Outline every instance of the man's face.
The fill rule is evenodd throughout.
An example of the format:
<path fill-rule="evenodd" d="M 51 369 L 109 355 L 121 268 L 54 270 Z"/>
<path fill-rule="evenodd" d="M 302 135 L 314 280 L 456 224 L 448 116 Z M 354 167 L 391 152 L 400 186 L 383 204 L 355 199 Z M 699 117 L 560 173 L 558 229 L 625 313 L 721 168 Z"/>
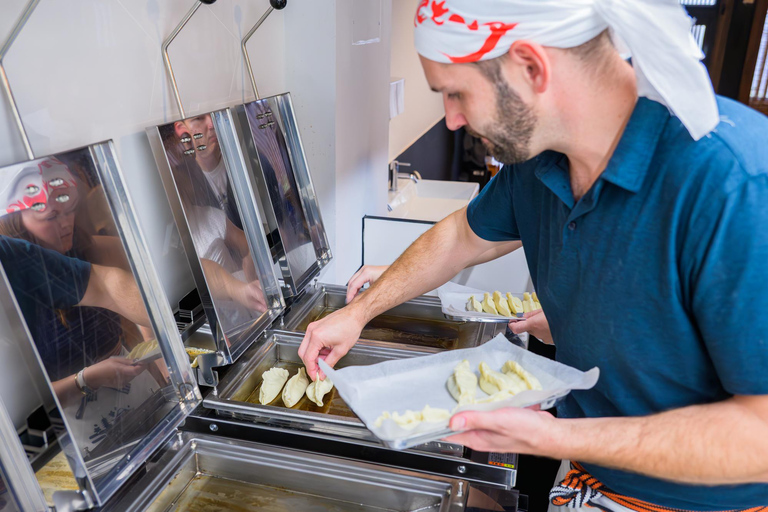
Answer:
<path fill-rule="evenodd" d="M 193 139 L 195 146 L 203 145 L 207 146 L 207 150 L 213 152 L 218 151 L 218 140 L 214 129 L 212 120 L 210 115 L 206 114 L 185 120 L 184 124 L 191 135 L 200 134 L 203 136 L 198 139 Z"/>
<path fill-rule="evenodd" d="M 471 134 L 481 139 L 488 152 L 501 162 L 508 165 L 525 161 L 532 158 L 531 141 L 537 120 L 532 110 L 509 85 L 501 72 L 491 73 L 491 78 L 475 64 L 442 64 L 420 57 L 428 83 L 433 89 L 443 95 L 447 127 L 453 131 L 463 127 Z"/>

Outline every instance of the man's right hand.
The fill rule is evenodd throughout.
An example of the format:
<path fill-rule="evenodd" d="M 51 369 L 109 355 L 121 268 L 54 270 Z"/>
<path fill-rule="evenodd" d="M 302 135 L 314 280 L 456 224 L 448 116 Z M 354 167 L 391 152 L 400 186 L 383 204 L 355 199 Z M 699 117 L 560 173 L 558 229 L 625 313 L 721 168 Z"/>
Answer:
<path fill-rule="evenodd" d="M 380 266 L 365 265 L 356 272 L 349 281 L 347 287 L 346 302 L 350 303 L 366 283 L 373 284 L 389 267 L 388 265 Z"/>
<path fill-rule="evenodd" d="M 117 389 L 121 389 L 139 375 L 148 369 L 146 364 L 136 364 L 131 360 L 125 358 L 113 357 L 99 362 L 89 367 L 85 368 L 83 375 L 86 385 L 90 388 L 96 390 L 102 387 L 107 387 Z"/>
<path fill-rule="evenodd" d="M 307 373 L 312 380 L 324 379 L 325 375 L 319 369 L 318 360 L 323 359 L 332 368 L 352 348 L 359 338 L 365 323 L 364 319 L 360 318 L 352 307 L 348 306 L 331 314 L 324 318 L 310 324 L 298 352 L 307 369 Z"/>

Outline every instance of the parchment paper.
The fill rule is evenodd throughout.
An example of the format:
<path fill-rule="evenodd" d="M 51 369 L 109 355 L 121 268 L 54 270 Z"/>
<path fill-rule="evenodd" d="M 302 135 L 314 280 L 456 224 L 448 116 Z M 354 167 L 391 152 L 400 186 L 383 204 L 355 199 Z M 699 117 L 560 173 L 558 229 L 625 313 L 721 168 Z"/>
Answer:
<path fill-rule="evenodd" d="M 493 290 L 480 290 L 450 282 L 449 282 L 437 289 L 438 297 L 440 298 L 443 314 L 456 318 L 461 318 L 470 321 L 481 319 L 487 319 L 499 322 L 519 321 L 523 319 L 523 315 L 508 317 L 482 312 L 466 311 L 466 305 L 470 296 L 474 295 L 477 300 L 482 302 L 485 292 L 493 294 Z M 513 296 L 523 299 L 523 293 L 519 293 L 511 292 Z M 507 291 L 499 290 L 501 292 L 506 296 Z"/>
<path fill-rule="evenodd" d="M 427 356 L 387 361 L 373 365 L 348 367 L 334 371 L 323 360 L 319 362 L 322 371 L 331 378 L 343 399 L 372 432 L 389 448 L 402 449 L 441 439 L 452 433 L 448 428 L 448 420 L 421 424 L 410 430 L 402 428 L 391 419 L 385 420 L 379 428 L 374 423 L 384 411 L 403 413 L 407 410 L 420 411 L 427 406 L 449 410 L 453 413 L 465 410 L 494 410 L 510 406 L 523 407 L 539 404 L 545 409 L 553 406 L 556 400 L 566 395 L 572 390 L 589 389 L 595 385 L 599 376 L 598 367 L 584 372 L 534 354 L 511 343 L 502 334 L 476 348 L 447 351 Z M 447 390 L 446 383 L 454 368 L 462 359 L 467 359 L 478 377 L 480 362 L 485 362 L 493 369 L 499 371 L 507 360 L 514 360 L 539 379 L 544 389 L 539 391 L 525 391 L 508 400 L 486 404 L 473 404 L 457 409 L 457 403 Z M 477 398 L 488 396 L 478 386 Z"/>

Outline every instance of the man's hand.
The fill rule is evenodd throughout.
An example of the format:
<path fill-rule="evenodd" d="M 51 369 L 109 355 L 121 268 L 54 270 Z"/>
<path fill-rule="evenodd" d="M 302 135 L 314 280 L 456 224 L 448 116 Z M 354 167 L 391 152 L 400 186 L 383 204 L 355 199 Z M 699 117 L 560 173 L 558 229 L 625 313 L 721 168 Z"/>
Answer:
<path fill-rule="evenodd" d="M 262 312 L 266 311 L 267 307 L 263 292 L 259 281 L 253 281 L 248 283 L 244 283 L 234 278 L 232 280 L 230 294 L 233 300 L 234 300 L 246 308 L 253 311 Z"/>
<path fill-rule="evenodd" d="M 347 287 L 346 301 L 347 303 L 351 302 L 366 283 L 373 284 L 389 267 L 388 265 L 382 266 L 378 266 L 366 265 L 359 269 L 348 282 Z"/>
<path fill-rule="evenodd" d="M 510 407 L 488 412 L 470 411 L 459 413 L 452 417 L 450 421 L 450 428 L 461 433 L 448 437 L 447 442 L 460 444 L 475 450 L 487 452 L 533 454 L 542 455 L 540 447 L 548 445 L 547 440 L 549 436 L 553 435 L 557 420 L 550 413 L 538 410 L 537 406 L 529 409 Z"/>
<path fill-rule="evenodd" d="M 318 321 L 309 324 L 306 334 L 297 353 L 306 366 L 308 375 L 312 380 L 316 380 L 319 374 L 320 379 L 324 379 L 325 375 L 320 371 L 317 362 L 321 357 L 331 368 L 352 348 L 359 338 L 365 323 L 356 313 L 351 306 L 337 311 Z"/>
<path fill-rule="evenodd" d="M 143 364 L 134 364 L 133 361 L 125 358 L 109 358 L 86 368 L 83 373 L 83 377 L 88 387 L 95 390 L 104 387 L 108 387 L 118 389 L 122 388 L 147 369 L 147 365 Z"/>
<path fill-rule="evenodd" d="M 488 412 L 470 411 L 459 413 L 450 419 L 450 428 L 461 433 L 447 437 L 446 441 L 462 445 L 478 451 L 502 453 L 513 453 L 542 455 L 540 447 L 548 445 L 547 439 L 552 435 L 558 420 L 548 412 L 538 410 L 538 406 L 531 408 L 510 407 Z"/>
<path fill-rule="evenodd" d="M 520 321 L 510 322 L 509 325 L 511 331 L 516 334 L 527 332 L 534 336 L 546 344 L 554 344 L 547 318 L 541 309 L 524 314 L 525 319 Z"/>

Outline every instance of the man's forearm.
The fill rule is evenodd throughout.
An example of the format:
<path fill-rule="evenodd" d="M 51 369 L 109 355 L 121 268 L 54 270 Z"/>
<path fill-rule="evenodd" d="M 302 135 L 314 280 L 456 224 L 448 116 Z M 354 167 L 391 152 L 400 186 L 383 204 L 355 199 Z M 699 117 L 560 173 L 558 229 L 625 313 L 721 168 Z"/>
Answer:
<path fill-rule="evenodd" d="M 619 418 L 558 419 L 554 437 L 542 441 L 541 453 L 555 458 L 572 460 L 625 470 L 663 479 L 702 485 L 732 484 L 768 481 L 768 422 L 748 403 L 755 397 L 736 397 L 719 403 L 687 407 L 645 417 Z"/>
<path fill-rule="evenodd" d="M 78 306 L 89 306 L 106 308 L 137 324 L 148 327 L 150 324 L 146 309 L 140 295 L 138 287 L 132 274 L 122 269 L 115 267 L 106 267 L 99 265 L 92 265 L 89 281 L 84 295 Z"/>
<path fill-rule="evenodd" d="M 481 254 L 465 266 L 467 268 L 482 264 L 497 259 L 522 247 L 522 242 L 518 240 L 500 243 L 499 243 L 490 249 Z"/>
<path fill-rule="evenodd" d="M 480 250 L 468 243 L 461 222 L 466 223 L 464 209 L 447 217 L 421 236 L 389 267 L 367 292 L 359 295 L 348 307 L 356 311 L 361 318 L 366 321 L 401 303 L 434 289 L 448 281 L 471 262 L 487 251 L 489 247 L 484 247 Z"/>

